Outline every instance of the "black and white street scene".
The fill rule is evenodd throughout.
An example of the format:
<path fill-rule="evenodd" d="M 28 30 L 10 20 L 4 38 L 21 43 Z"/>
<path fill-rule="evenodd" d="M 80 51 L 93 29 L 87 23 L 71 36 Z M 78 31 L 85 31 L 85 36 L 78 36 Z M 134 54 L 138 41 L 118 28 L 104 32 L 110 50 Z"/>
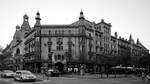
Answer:
<path fill-rule="evenodd" d="M 150 55 L 149 51 L 150 47 L 150 0 L 0 0 L 0 26 L 1 24 L 0 31 L 0 84 L 150 84 Z"/>

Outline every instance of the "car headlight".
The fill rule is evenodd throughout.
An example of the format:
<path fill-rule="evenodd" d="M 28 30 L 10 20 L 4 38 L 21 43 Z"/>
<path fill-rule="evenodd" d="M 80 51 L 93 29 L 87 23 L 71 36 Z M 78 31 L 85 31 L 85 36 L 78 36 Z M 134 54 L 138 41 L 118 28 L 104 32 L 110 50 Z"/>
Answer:
<path fill-rule="evenodd" d="M 36 79 L 36 76 L 34 76 L 32 77 Z"/>
<path fill-rule="evenodd" d="M 28 79 L 28 77 L 24 76 L 21 77 L 24 79 Z"/>
<path fill-rule="evenodd" d="M 10 74 L 6 74 L 6 76 L 10 76 Z"/>

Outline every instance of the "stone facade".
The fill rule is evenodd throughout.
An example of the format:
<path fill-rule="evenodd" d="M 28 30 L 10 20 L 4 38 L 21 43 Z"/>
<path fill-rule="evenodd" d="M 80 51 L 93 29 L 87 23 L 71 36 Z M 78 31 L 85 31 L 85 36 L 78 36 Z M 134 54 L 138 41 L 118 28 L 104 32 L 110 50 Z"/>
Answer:
<path fill-rule="evenodd" d="M 106 23 L 103 19 L 99 23 L 91 22 L 85 19 L 82 10 L 80 13 L 79 20 L 71 24 L 65 25 L 45 25 L 41 24 L 41 21 L 40 14 L 38 11 L 35 18 L 36 22 L 33 28 L 31 28 L 28 22 L 28 16 L 24 15 L 23 19 L 23 23 L 20 28 L 18 25 L 16 28 L 16 32 L 13 39 L 11 43 L 10 43 L 13 56 L 15 60 L 14 63 L 19 63 L 23 64 L 19 66 L 17 65 L 16 64 L 16 69 L 26 69 L 30 70 L 34 72 L 42 72 L 40 71 L 46 68 L 56 68 L 63 72 L 64 71 L 78 71 L 82 67 L 86 68 L 85 72 L 97 72 L 101 70 L 101 66 L 98 65 L 104 64 L 101 57 L 127 56 L 140 56 L 144 53 L 149 53 L 148 49 L 145 48 L 138 40 L 136 44 L 133 41 L 132 36 L 130 36 L 129 40 L 126 40 L 118 37 L 117 33 L 115 33 L 115 36 L 111 36 L 111 25 L 110 23 Z"/>
<path fill-rule="evenodd" d="M 24 49 L 25 44 L 24 46 L 24 42 L 25 42 L 24 36 L 28 33 L 29 33 L 31 29 L 29 23 L 28 24 L 28 19 L 29 17 L 25 14 L 23 17 L 23 25 L 22 23 L 21 28 L 18 24 L 16 27 L 16 31 L 13 37 L 13 39 L 9 45 L 9 46 L 6 47 L 10 47 L 4 52 L 10 52 L 12 54 L 12 58 L 8 61 L 11 61 L 9 62 L 12 66 L 13 63 L 13 68 L 14 70 L 23 69 L 23 62 L 25 50 Z"/>
<path fill-rule="evenodd" d="M 127 59 L 126 64 L 131 65 L 137 65 L 138 67 L 137 63 L 140 58 L 141 57 L 146 55 L 149 54 L 149 50 L 142 45 L 139 40 L 138 38 L 136 43 L 135 44 L 133 37 L 132 39 L 132 35 L 130 35 L 129 39 L 125 39 L 120 36 L 118 37 L 117 33 L 116 31 L 114 36 L 111 36 L 111 55 L 122 57 L 126 59 L 126 61 Z"/>

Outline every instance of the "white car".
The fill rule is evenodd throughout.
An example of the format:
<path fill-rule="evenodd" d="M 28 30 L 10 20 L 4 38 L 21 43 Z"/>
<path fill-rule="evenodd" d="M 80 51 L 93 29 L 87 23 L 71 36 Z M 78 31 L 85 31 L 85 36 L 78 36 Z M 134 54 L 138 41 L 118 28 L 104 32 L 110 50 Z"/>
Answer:
<path fill-rule="evenodd" d="M 5 78 L 6 77 L 14 77 L 15 73 L 11 70 L 5 70 L 1 72 L 1 77 Z"/>
<path fill-rule="evenodd" d="M 36 80 L 36 76 L 34 74 L 27 70 L 19 70 L 17 71 L 16 72 L 16 73 L 14 77 L 14 80 L 23 81 L 35 81 Z"/>

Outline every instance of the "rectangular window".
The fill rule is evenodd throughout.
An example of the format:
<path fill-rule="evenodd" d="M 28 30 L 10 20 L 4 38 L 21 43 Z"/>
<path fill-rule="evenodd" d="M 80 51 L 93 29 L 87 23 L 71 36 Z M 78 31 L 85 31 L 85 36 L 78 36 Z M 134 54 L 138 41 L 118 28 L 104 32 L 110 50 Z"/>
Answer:
<path fill-rule="evenodd" d="M 63 46 L 62 45 L 60 50 L 63 50 Z"/>
<path fill-rule="evenodd" d="M 58 55 L 58 60 L 62 59 L 61 58 L 61 55 L 59 53 Z"/>
<path fill-rule="evenodd" d="M 39 37 L 36 37 L 36 41 L 39 41 Z"/>
<path fill-rule="evenodd" d="M 100 40 L 100 45 L 101 47 L 102 43 Z"/>
<path fill-rule="evenodd" d="M 63 46 L 60 46 L 60 50 L 63 50 Z"/>
<path fill-rule="evenodd" d="M 102 36 L 100 33 L 99 37 L 101 38 Z"/>
<path fill-rule="evenodd" d="M 97 45 L 97 40 L 96 43 Z"/>
<path fill-rule="evenodd" d="M 71 34 L 71 30 L 69 30 L 68 33 Z"/>
<path fill-rule="evenodd" d="M 51 52 L 51 46 L 48 46 L 48 52 Z"/>
<path fill-rule="evenodd" d="M 49 60 L 52 60 L 52 54 L 48 54 Z"/>
<path fill-rule="evenodd" d="M 62 60 L 64 60 L 64 55 L 62 55 Z"/>
<path fill-rule="evenodd" d="M 61 51 L 62 49 L 63 51 L 63 46 L 59 46 L 61 45 L 57 46 L 57 50 Z"/>
<path fill-rule="evenodd" d="M 61 30 L 60 31 L 59 29 L 58 34 L 61 34 Z"/>
<path fill-rule="evenodd" d="M 55 34 L 57 34 L 57 30 L 55 30 Z"/>
<path fill-rule="evenodd" d="M 98 46 L 96 46 L 96 52 L 98 52 Z"/>
<path fill-rule="evenodd" d="M 63 44 L 63 38 L 60 38 L 60 37 L 56 39 L 57 41 L 58 46 L 59 45 Z"/>
<path fill-rule="evenodd" d="M 101 31 L 101 26 L 99 26 L 99 30 Z"/>
<path fill-rule="evenodd" d="M 64 34 L 64 30 L 62 30 L 62 36 Z"/>
<path fill-rule="evenodd" d="M 57 38 L 57 42 L 62 42 L 63 40 L 63 38 Z"/>
<path fill-rule="evenodd" d="M 49 30 L 49 36 L 51 34 L 51 30 Z"/>
<path fill-rule="evenodd" d="M 56 61 L 57 59 L 57 55 L 56 54 L 54 58 L 55 58 Z"/>
<path fill-rule="evenodd" d="M 48 41 L 49 42 L 51 42 L 51 38 L 49 36 Z"/>
<path fill-rule="evenodd" d="M 59 46 L 56 46 L 56 49 L 59 50 Z"/>
<path fill-rule="evenodd" d="M 89 33 L 89 37 L 91 37 L 91 33 Z"/>

